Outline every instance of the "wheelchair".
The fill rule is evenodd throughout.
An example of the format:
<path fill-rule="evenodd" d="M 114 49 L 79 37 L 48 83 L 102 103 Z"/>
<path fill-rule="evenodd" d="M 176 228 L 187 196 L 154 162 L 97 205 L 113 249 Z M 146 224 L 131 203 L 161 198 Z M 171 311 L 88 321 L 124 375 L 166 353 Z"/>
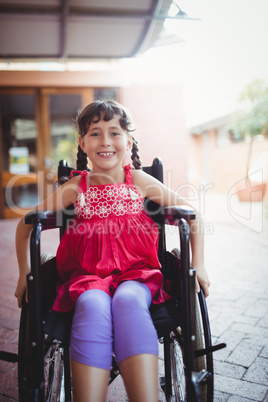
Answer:
<path fill-rule="evenodd" d="M 188 221 L 195 218 L 194 213 L 189 207 L 172 207 L 164 208 L 145 198 L 144 207 L 158 225 L 159 229 L 159 255 L 166 288 L 173 298 L 162 305 L 151 306 L 151 315 L 158 334 L 159 342 L 164 358 L 164 374 L 159 379 L 166 401 L 213 401 L 213 352 L 226 344 L 212 346 L 209 319 L 203 290 L 197 295 L 195 289 L 195 270 L 190 266 L 189 233 Z M 28 303 L 24 303 L 22 307 L 19 333 L 18 370 L 19 402 L 39 401 L 72 401 L 72 392 L 69 353 L 69 337 L 72 318 L 72 313 L 57 313 L 50 310 L 56 294 L 57 274 L 55 257 L 48 254 L 40 256 L 40 243 L 42 231 L 58 227 L 61 239 L 69 220 L 74 217 L 73 208 L 69 208 L 59 213 L 48 211 L 26 214 L 25 223 L 33 225 L 30 243 L 31 273 L 27 276 Z M 176 225 L 179 230 L 178 248 L 170 252 L 166 250 L 165 229 L 166 224 Z M 144 167 L 143 170 L 163 182 L 163 168 L 160 158 L 155 158 L 151 167 Z M 65 161 L 60 161 L 58 169 L 58 177 L 69 177 L 71 169 Z M 120 373 L 114 356 L 110 376 L 111 384 Z"/>

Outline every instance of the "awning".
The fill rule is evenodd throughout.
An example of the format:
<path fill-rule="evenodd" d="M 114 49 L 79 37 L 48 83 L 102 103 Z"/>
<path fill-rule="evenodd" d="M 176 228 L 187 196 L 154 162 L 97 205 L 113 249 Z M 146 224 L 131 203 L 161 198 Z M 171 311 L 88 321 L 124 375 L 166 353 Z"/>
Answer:
<path fill-rule="evenodd" d="M 173 0 L 37 0 L 0 0 L 0 59 L 9 60 L 15 59 L 32 60 L 59 60 L 108 59 L 128 57 L 132 57 L 147 50 L 151 47 L 164 42 L 164 23 Z M 168 40 L 173 43 L 176 38 L 168 36 Z"/>

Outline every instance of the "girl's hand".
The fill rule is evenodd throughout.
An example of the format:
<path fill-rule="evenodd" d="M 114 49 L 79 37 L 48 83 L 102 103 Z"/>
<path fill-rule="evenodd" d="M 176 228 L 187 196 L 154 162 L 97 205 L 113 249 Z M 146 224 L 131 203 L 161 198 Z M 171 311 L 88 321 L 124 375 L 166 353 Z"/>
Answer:
<path fill-rule="evenodd" d="M 196 290 L 198 294 L 200 291 L 200 285 L 202 286 L 204 293 L 204 294 L 206 298 L 209 294 L 209 289 L 210 283 L 207 272 L 204 267 L 198 268 L 196 268 Z"/>
<path fill-rule="evenodd" d="M 26 291 L 26 297 L 25 295 L 26 302 L 28 302 L 27 293 L 27 288 L 26 283 L 27 285 L 26 276 L 27 275 L 20 275 L 17 283 L 17 287 L 15 292 L 15 296 L 17 299 L 18 303 L 18 307 L 22 308 L 23 297 L 24 297 Z"/>

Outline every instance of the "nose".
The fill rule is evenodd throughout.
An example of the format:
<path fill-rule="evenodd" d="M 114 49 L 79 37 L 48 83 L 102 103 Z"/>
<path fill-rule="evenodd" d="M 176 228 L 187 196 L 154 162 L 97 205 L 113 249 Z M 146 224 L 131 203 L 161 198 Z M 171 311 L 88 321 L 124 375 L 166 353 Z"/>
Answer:
<path fill-rule="evenodd" d="M 101 146 L 110 146 L 111 144 L 111 140 L 109 135 L 107 134 L 103 134 L 101 140 Z"/>

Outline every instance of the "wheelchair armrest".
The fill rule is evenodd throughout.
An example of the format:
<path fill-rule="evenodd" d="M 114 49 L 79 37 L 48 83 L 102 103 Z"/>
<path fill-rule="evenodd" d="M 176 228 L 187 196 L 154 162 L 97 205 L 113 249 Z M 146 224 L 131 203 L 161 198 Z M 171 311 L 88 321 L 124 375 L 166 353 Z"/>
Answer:
<path fill-rule="evenodd" d="M 62 217 L 60 220 L 61 213 L 53 211 L 49 211 L 45 210 L 46 211 L 32 211 L 27 214 L 24 218 L 24 223 L 26 224 L 30 224 L 35 225 L 40 224 L 46 228 L 56 228 L 62 226 Z M 61 222 L 61 224 L 58 223 Z"/>
<path fill-rule="evenodd" d="M 169 222 L 167 223 L 171 223 L 182 218 L 188 221 L 189 220 L 194 220 L 195 218 L 195 214 L 194 210 L 190 207 L 186 205 L 181 205 L 183 206 L 172 206 L 163 208 L 162 215 L 163 213 L 163 218 Z"/>

